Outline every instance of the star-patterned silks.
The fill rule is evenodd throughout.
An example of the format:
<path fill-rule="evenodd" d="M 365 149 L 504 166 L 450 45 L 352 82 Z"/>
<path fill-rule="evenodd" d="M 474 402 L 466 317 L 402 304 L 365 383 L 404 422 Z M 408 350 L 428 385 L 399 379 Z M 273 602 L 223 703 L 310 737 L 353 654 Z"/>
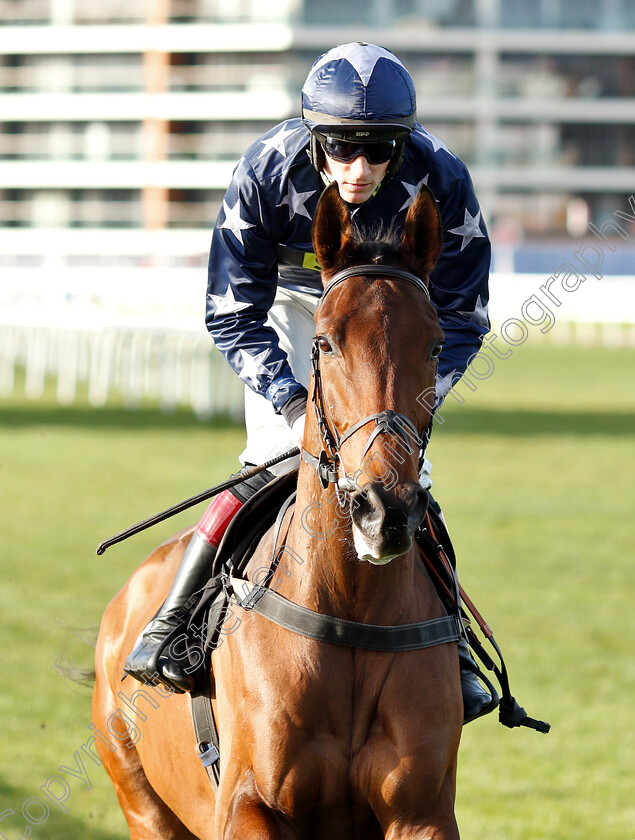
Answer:
<path fill-rule="evenodd" d="M 351 56 L 351 45 L 345 45 L 331 50 L 319 59 L 311 70 L 310 76 L 315 74 L 322 65 L 340 59 L 348 61 L 358 74 L 364 85 L 367 86 L 377 62 L 381 57 L 387 59 L 402 67 L 404 66 L 398 58 L 384 48 L 371 44 L 366 44 L 363 50 L 358 51 L 356 56 Z"/>
<path fill-rule="evenodd" d="M 284 123 L 275 135 L 260 141 L 264 147 L 261 152 L 259 158 L 261 158 L 271 150 L 275 150 L 285 158 L 286 158 L 286 151 L 284 143 L 285 139 L 296 131 L 298 129 L 286 129 L 286 123 Z"/>
<path fill-rule="evenodd" d="M 450 392 L 456 381 L 460 378 L 459 370 L 455 369 L 443 377 L 437 375 L 435 383 L 435 391 L 437 399 L 442 399 Z"/>
<path fill-rule="evenodd" d="M 271 387 L 278 378 L 289 375 L 287 355 L 273 339 L 266 323 L 272 288 L 272 250 L 265 251 L 265 239 L 298 251 L 306 251 L 310 221 L 321 189 L 306 152 L 308 133 L 299 118 L 286 119 L 249 147 L 241 159 L 219 213 L 210 256 L 209 292 L 216 297 L 207 298 L 207 325 L 212 336 L 238 376 L 243 368 L 247 386 L 269 399 L 278 411 L 288 397 L 288 389 Z M 446 390 L 457 381 L 470 358 L 477 352 L 488 327 L 476 321 L 484 318 L 484 302 L 488 300 L 487 281 L 490 253 L 484 217 L 477 219 L 478 228 L 469 243 L 462 226 L 480 210 L 466 168 L 420 129 L 413 132 L 408 141 L 410 148 L 390 189 L 382 190 L 377 199 L 354 208 L 362 226 L 370 228 L 380 219 L 403 218 L 409 208 L 402 206 L 429 172 L 428 187 L 432 185 L 445 226 L 446 248 L 440 258 L 435 301 L 447 342 L 440 359 L 439 376 L 455 371 L 447 380 Z M 303 291 L 309 288 L 319 295 L 319 273 L 297 268 L 281 271 L 280 286 Z M 457 310 L 475 310 L 475 315 L 461 314 Z M 252 360 L 238 352 L 243 348 Z M 464 217 L 467 206 L 472 216 Z M 249 302 L 249 308 L 235 309 Z M 315 189 L 314 195 L 303 194 Z"/>
<path fill-rule="evenodd" d="M 270 376 L 272 372 L 266 367 L 262 363 L 269 353 L 268 347 L 257 354 L 251 355 L 243 349 L 238 350 L 241 362 L 240 377 L 244 380 L 248 380 L 256 384 L 259 376 Z"/>
<path fill-rule="evenodd" d="M 417 196 L 422 185 L 427 185 L 430 176 L 428 174 L 415 185 L 402 181 L 402 184 L 408 193 L 408 197 L 400 209 L 400 211 L 408 208 L 414 201 Z"/>
<path fill-rule="evenodd" d="M 223 295 L 215 295 L 208 292 L 208 298 L 214 303 L 214 317 L 220 317 L 234 314 L 250 307 L 250 303 L 236 300 L 232 286 L 228 285 L 226 291 Z"/>
<path fill-rule="evenodd" d="M 488 303 L 483 304 L 481 295 L 478 295 L 474 311 L 459 311 L 459 314 L 463 315 L 478 324 L 485 327 L 489 327 L 488 308 Z"/>
<path fill-rule="evenodd" d="M 440 149 L 448 153 L 451 157 L 456 158 L 456 156 L 441 140 L 424 129 L 416 129 L 416 132 L 424 137 L 427 141 L 431 143 L 434 152 L 437 153 Z"/>
<path fill-rule="evenodd" d="M 254 227 L 254 225 L 243 220 L 240 214 L 240 201 L 238 198 L 235 204 L 231 209 L 225 200 L 223 200 L 223 208 L 225 219 L 219 227 L 222 229 L 226 229 L 230 230 L 243 247 L 244 245 L 242 232 L 247 229 Z"/>
<path fill-rule="evenodd" d="M 466 207 L 465 212 L 463 225 L 448 231 L 448 232 L 462 237 L 461 252 L 475 238 L 484 238 L 485 234 L 481 231 L 480 227 L 481 211 L 479 210 L 474 218 Z"/>
<path fill-rule="evenodd" d="M 310 220 L 313 218 L 305 206 L 306 202 L 317 190 L 313 190 L 304 192 L 298 192 L 291 181 L 289 179 L 287 194 L 277 206 L 280 207 L 287 205 L 289 209 L 289 220 L 293 219 L 297 215 L 304 216 Z"/>

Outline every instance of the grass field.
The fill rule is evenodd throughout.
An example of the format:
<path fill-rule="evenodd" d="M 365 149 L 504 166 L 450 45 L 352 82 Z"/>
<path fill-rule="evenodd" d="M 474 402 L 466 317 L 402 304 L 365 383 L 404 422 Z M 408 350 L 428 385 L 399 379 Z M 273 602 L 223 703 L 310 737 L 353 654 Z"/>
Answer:
<path fill-rule="evenodd" d="M 466 727 L 461 748 L 457 811 L 463 839 L 477 840 L 635 840 L 635 732 L 632 701 L 635 696 L 633 527 L 635 442 L 635 356 L 634 351 L 540 346 L 519 347 L 461 406 L 448 399 L 429 451 L 434 467 L 434 491 L 443 506 L 457 550 L 462 582 L 491 624 L 505 654 L 515 695 L 529 713 L 552 722 L 550 735 L 502 728 L 492 716 Z M 92 657 L 80 630 L 98 624 L 105 605 L 151 548 L 203 511 L 188 512 L 96 557 L 95 545 L 106 536 L 216 482 L 234 470 L 244 433 L 229 423 L 200 424 L 186 412 L 164 415 L 150 407 L 132 413 L 116 406 L 102 410 L 57 407 L 51 399 L 31 404 L 19 396 L 0 404 L 0 478 L 2 586 L 0 592 L 2 656 L 0 774 L 0 833 L 11 840 L 30 827 L 32 840 L 121 840 L 128 836 L 112 789 L 102 767 L 88 766 L 89 781 L 66 775 L 68 791 L 56 780 L 62 767 L 75 768 L 74 754 L 90 737 L 90 692 L 61 678 L 53 666 L 62 657 L 87 665 Z M 45 811 L 46 791 L 67 801 Z"/>

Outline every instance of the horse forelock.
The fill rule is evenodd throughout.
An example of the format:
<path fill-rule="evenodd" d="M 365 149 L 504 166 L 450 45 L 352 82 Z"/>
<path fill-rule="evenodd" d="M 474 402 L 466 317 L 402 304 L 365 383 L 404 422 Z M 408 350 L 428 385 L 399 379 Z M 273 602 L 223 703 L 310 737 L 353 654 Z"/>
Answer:
<path fill-rule="evenodd" d="M 399 262 L 399 253 L 401 241 L 401 233 L 394 221 L 388 225 L 381 221 L 366 225 L 357 225 L 353 227 L 347 256 L 349 260 L 362 263 L 387 264 Z"/>

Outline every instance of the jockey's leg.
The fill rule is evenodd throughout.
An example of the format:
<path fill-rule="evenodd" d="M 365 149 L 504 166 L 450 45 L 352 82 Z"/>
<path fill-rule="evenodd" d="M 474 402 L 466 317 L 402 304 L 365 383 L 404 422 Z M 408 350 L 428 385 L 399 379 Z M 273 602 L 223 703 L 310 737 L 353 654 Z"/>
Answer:
<path fill-rule="evenodd" d="M 152 676 L 177 691 L 191 691 L 194 684 L 193 675 L 186 673 L 181 664 L 169 657 L 169 648 L 165 644 L 170 634 L 184 624 L 188 617 L 187 602 L 195 592 L 203 587 L 209 578 L 212 563 L 221 540 L 231 520 L 239 509 L 255 492 L 263 487 L 273 478 L 273 474 L 266 470 L 220 494 L 213 499 L 198 525 L 184 554 L 167 597 L 158 612 L 142 632 L 124 665 L 124 671 L 140 681 Z"/>
<path fill-rule="evenodd" d="M 474 664 L 467 641 L 462 638 L 458 644 L 460 668 L 460 675 L 464 706 L 464 725 L 495 710 L 498 705 L 498 701 L 492 698 L 491 694 L 484 688 L 476 675 L 471 669 Z"/>
<path fill-rule="evenodd" d="M 188 615 L 185 605 L 193 593 L 205 585 L 219 543 L 234 514 L 250 496 L 272 478 L 294 468 L 300 461 L 296 459 L 290 459 L 220 494 L 210 504 L 185 552 L 170 591 L 162 607 L 142 633 L 124 666 L 126 672 L 140 681 L 156 673 L 165 684 L 179 691 L 190 691 L 193 686 L 193 678 L 170 655 L 165 643 L 171 633 L 183 625 Z M 310 375 L 310 348 L 315 325 L 313 316 L 319 297 L 279 288 L 267 322 L 278 334 L 280 346 L 287 354 L 294 376 L 306 388 Z M 247 445 L 240 458 L 242 464 L 260 464 L 291 449 L 295 443 L 284 418 L 275 412 L 270 401 L 246 387 L 245 405 Z"/>
<path fill-rule="evenodd" d="M 279 346 L 286 354 L 295 379 L 308 390 L 311 373 L 310 360 L 311 345 L 315 329 L 314 313 L 320 298 L 316 296 L 279 287 L 272 307 L 269 312 L 267 323 L 277 334 Z M 246 386 L 245 391 L 245 422 L 247 434 L 246 447 L 239 459 L 243 463 L 261 463 L 287 451 L 296 444 L 283 416 L 275 413 L 272 403 Z M 300 461 L 298 457 L 284 461 L 271 469 L 277 476 L 298 467 Z"/>
<path fill-rule="evenodd" d="M 461 686 L 462 690 L 464 707 L 464 725 L 469 722 L 494 710 L 498 704 L 480 682 L 473 670 L 474 663 L 466 640 L 462 638 L 458 644 Z M 432 482 L 430 476 L 431 464 L 426 458 L 420 474 L 420 481 L 423 487 L 429 492 Z M 447 529 L 441 508 L 430 493 L 430 504 L 438 514 L 443 524 Z M 447 552 L 448 546 L 444 546 Z"/>

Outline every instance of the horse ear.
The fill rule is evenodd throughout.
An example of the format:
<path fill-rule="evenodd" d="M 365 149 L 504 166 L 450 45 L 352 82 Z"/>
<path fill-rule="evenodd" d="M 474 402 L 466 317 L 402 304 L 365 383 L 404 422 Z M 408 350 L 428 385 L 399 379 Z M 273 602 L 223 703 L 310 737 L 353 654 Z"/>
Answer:
<path fill-rule="evenodd" d="M 402 256 L 415 267 L 420 275 L 425 276 L 433 269 L 441 250 L 443 235 L 441 221 L 436 201 L 432 192 L 427 186 L 422 185 L 417 196 L 408 211 L 405 222 L 404 232 L 400 249 Z"/>
<path fill-rule="evenodd" d="M 325 190 L 319 200 L 313 222 L 313 245 L 318 264 L 323 271 L 328 274 L 339 264 L 342 251 L 351 239 L 352 225 L 349 209 L 340 196 L 337 183 L 333 182 Z"/>

